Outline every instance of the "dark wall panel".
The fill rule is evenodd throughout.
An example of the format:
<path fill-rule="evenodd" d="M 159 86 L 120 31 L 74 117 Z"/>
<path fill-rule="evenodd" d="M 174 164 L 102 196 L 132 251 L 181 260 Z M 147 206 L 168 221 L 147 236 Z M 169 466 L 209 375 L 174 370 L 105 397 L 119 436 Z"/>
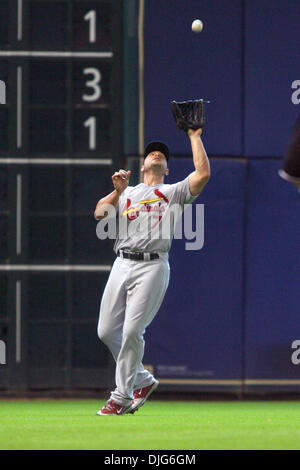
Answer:
<path fill-rule="evenodd" d="M 300 220 L 299 215 L 300 197 L 296 189 L 279 178 L 277 172 L 280 165 L 276 160 L 267 162 L 252 161 L 249 165 L 249 181 L 248 188 L 249 192 L 247 246 L 245 255 L 247 260 L 246 319 L 246 343 L 245 347 L 246 367 L 246 379 L 299 379 L 299 366 L 292 365 L 291 358 L 292 352 L 291 345 L 293 341 L 300 338 L 299 308 L 300 294 L 299 288 L 300 270 Z"/>
<path fill-rule="evenodd" d="M 295 96 L 297 90 L 292 88 L 292 83 L 298 80 L 298 89 L 300 88 L 299 63 L 300 39 L 300 9 L 298 0 L 246 0 L 245 15 L 245 155 L 250 156 L 282 156 L 285 149 L 295 121 L 300 111 L 300 92 Z"/>
<path fill-rule="evenodd" d="M 243 161 L 225 160 L 211 160 L 212 174 L 211 180 L 196 202 L 205 205 L 205 240 L 203 249 L 198 251 L 185 251 L 185 240 L 174 240 L 170 255 L 171 276 L 170 283 L 164 302 L 157 316 L 147 332 L 145 363 L 154 365 L 154 371 L 158 378 L 205 379 L 221 379 L 238 380 L 242 378 L 242 299 L 243 265 L 242 255 L 243 247 L 243 223 L 246 165 Z M 175 182 L 185 177 L 192 169 L 191 159 L 171 161 L 171 172 L 170 181 Z"/>
<path fill-rule="evenodd" d="M 200 98 L 211 100 L 211 104 L 207 106 L 208 125 L 206 131 L 206 143 L 211 154 L 224 154 L 241 155 L 241 0 L 204 0 L 200 3 L 193 0 L 173 0 L 172 3 L 159 0 L 150 0 L 146 2 L 145 23 L 145 86 L 146 140 L 164 139 L 170 144 L 172 152 L 176 154 L 190 154 L 188 142 L 183 133 L 178 131 L 170 111 L 170 100 L 182 100 Z M 202 34 L 195 34 L 190 30 L 193 19 L 200 17 L 205 24 Z"/>

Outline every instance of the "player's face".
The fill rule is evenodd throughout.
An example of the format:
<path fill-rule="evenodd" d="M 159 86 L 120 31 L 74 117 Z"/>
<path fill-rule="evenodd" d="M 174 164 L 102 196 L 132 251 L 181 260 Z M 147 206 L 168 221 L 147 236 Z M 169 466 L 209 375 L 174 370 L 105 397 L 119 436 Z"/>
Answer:
<path fill-rule="evenodd" d="M 157 171 L 161 171 L 162 174 L 166 174 L 165 173 L 167 169 L 167 160 L 165 156 L 162 152 L 158 151 L 152 151 L 152 152 L 148 154 L 144 161 L 144 170 L 146 171 L 151 169 Z"/>

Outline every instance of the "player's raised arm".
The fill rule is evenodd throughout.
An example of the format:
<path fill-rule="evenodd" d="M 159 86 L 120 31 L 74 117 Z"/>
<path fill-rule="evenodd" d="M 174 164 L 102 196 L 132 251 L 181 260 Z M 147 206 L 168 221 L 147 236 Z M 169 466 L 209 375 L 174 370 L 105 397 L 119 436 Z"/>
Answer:
<path fill-rule="evenodd" d="M 113 206 L 116 207 L 118 203 L 119 198 L 123 191 L 127 188 L 129 181 L 131 171 L 120 170 L 119 172 L 115 172 L 112 177 L 112 181 L 114 186 L 114 191 L 98 201 L 94 214 L 95 220 L 100 220 L 106 217 L 108 213 L 109 206 Z"/>
<path fill-rule="evenodd" d="M 189 175 L 189 185 L 191 194 L 195 196 L 199 194 L 210 179 L 210 166 L 208 158 L 201 138 L 202 133 L 202 129 L 192 130 L 194 129 L 188 129 L 188 137 L 189 135 L 192 150 L 194 166 L 195 166 L 195 171 Z"/>
<path fill-rule="evenodd" d="M 203 189 L 210 177 L 210 164 L 203 144 L 201 138 L 203 128 L 205 124 L 205 103 L 210 103 L 201 99 L 178 102 L 173 100 L 171 103 L 171 108 L 177 127 L 187 133 L 190 139 L 195 171 L 189 175 L 189 187 L 192 196 L 197 196 Z"/>

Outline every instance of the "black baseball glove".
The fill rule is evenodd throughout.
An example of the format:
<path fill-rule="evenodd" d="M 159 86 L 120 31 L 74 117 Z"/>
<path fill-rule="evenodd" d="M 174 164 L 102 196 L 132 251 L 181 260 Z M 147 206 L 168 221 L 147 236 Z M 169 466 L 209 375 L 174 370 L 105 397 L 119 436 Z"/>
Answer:
<path fill-rule="evenodd" d="M 192 100 L 180 102 L 172 101 L 171 104 L 172 112 L 176 123 L 179 129 L 186 132 L 190 129 L 197 130 L 195 129 L 203 128 L 205 124 L 205 120 L 204 103 L 209 103 L 209 101 L 205 101 L 202 99 L 197 100 Z"/>

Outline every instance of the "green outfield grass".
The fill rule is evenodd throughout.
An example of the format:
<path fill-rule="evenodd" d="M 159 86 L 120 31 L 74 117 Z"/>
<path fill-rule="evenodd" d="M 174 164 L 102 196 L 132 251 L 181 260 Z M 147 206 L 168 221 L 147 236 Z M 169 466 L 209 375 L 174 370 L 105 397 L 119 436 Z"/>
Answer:
<path fill-rule="evenodd" d="M 54 401 L 0 401 L 0 449 L 55 449 L 158 450 L 237 449 L 300 449 L 300 402 L 169 402 L 151 400 L 134 415 L 103 417 L 96 416 L 96 412 L 104 402 L 91 400 L 80 401 L 52 400 Z"/>

